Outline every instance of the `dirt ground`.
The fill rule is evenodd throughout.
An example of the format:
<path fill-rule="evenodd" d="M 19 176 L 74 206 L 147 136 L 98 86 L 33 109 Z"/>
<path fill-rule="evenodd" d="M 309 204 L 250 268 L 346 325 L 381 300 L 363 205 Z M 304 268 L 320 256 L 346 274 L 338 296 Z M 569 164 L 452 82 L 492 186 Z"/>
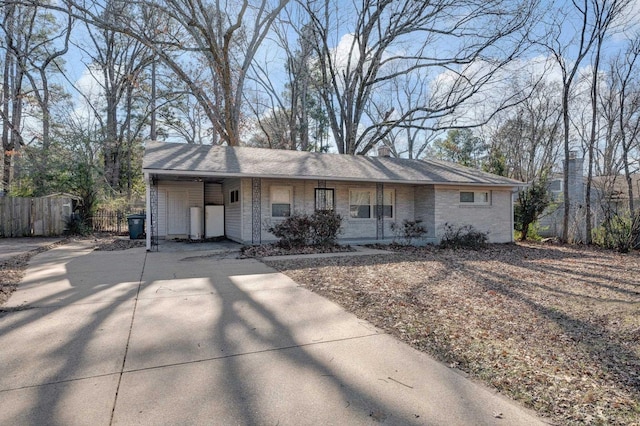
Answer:
<path fill-rule="evenodd" d="M 262 260 L 282 271 L 301 284 L 337 302 L 350 311 L 454 368 L 459 369 L 529 407 L 558 424 L 640 425 L 640 253 L 622 254 L 589 248 L 549 245 L 497 245 L 481 251 L 397 247 L 395 252 L 385 255 L 275 261 Z"/>

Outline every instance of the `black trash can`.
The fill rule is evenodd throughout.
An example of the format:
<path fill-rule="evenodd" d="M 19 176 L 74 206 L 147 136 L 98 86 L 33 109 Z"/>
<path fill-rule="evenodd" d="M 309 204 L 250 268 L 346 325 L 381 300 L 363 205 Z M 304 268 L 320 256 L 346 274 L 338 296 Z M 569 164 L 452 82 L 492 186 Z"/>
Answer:
<path fill-rule="evenodd" d="M 140 239 L 144 237 L 144 231 L 145 227 L 144 227 L 146 216 L 145 214 L 135 214 L 127 216 L 129 233 L 130 239 Z"/>

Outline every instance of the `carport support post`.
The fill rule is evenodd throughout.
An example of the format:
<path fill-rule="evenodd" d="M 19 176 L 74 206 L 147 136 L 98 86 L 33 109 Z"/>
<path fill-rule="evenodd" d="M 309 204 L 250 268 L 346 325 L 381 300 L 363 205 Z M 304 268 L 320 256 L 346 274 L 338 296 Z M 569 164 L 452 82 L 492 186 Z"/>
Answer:
<path fill-rule="evenodd" d="M 150 177 L 149 173 L 145 171 L 144 176 L 145 185 L 146 221 L 146 227 L 145 231 L 146 239 L 146 250 L 151 252 L 151 234 L 152 230 L 151 221 L 151 198 Z"/>

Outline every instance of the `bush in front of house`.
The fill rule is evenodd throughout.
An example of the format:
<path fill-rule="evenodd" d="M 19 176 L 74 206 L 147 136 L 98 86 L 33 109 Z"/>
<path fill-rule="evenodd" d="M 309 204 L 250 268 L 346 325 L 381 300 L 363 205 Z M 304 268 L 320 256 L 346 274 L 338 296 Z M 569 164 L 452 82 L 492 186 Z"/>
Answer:
<path fill-rule="evenodd" d="M 395 222 L 391 222 L 391 229 L 394 234 L 396 239 L 400 239 L 405 245 L 410 245 L 414 239 L 419 239 L 423 237 L 427 232 L 426 228 L 422 224 L 423 221 L 418 219 L 413 221 L 405 219 L 401 225 Z"/>
<path fill-rule="evenodd" d="M 465 225 L 461 226 L 453 224 L 445 223 L 444 226 L 444 232 L 440 242 L 439 247 L 444 249 L 449 248 L 455 249 L 466 248 L 477 250 L 486 247 L 488 243 L 488 232 L 480 232 L 471 225 Z"/>
<path fill-rule="evenodd" d="M 338 235 L 341 233 L 342 217 L 333 211 L 316 211 L 311 217 L 311 244 L 315 246 L 332 246 L 337 244 Z"/>
<path fill-rule="evenodd" d="M 297 248 L 305 246 L 329 246 L 337 244 L 337 238 L 341 231 L 342 217 L 337 213 L 330 211 L 317 211 L 311 215 L 300 213 L 295 213 L 283 221 L 268 227 L 267 230 L 279 239 L 277 245 L 283 248 Z"/>
<path fill-rule="evenodd" d="M 308 214 L 294 213 L 286 219 L 274 225 L 268 227 L 268 231 L 279 239 L 277 245 L 283 248 L 288 248 L 301 247 L 307 245 L 311 234 L 311 220 Z"/>

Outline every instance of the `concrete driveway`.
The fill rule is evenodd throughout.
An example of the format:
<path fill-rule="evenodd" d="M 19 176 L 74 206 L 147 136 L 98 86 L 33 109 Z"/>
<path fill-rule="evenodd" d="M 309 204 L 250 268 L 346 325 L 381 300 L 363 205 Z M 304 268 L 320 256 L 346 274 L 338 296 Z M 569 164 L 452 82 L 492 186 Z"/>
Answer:
<path fill-rule="evenodd" d="M 0 238 L 0 262 L 1 262 L 15 256 L 21 255 L 33 250 L 50 245 L 63 239 L 59 237 L 24 237 L 20 238 Z"/>
<path fill-rule="evenodd" d="M 42 425 L 177 424 L 255 425 L 355 425 L 380 423 L 398 425 L 534 425 L 543 423 L 527 410 L 401 343 L 256 260 L 236 260 L 234 255 L 215 255 L 210 252 L 145 252 L 143 248 L 112 252 L 93 252 L 86 243 L 71 243 L 35 256 L 21 285 L 0 314 L 0 407 L 0 424 Z"/>

